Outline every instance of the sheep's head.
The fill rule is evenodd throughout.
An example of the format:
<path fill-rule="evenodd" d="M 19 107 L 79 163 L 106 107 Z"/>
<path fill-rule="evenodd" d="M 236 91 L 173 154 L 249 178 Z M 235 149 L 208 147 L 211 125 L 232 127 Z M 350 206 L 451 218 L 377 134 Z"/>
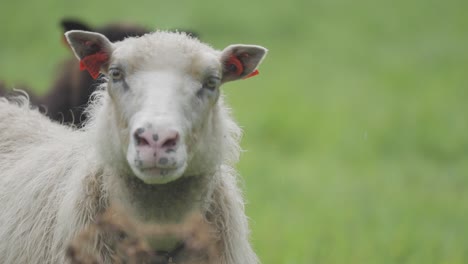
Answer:
<path fill-rule="evenodd" d="M 220 86 L 226 82 L 245 78 L 254 72 L 266 53 L 264 47 L 249 45 L 232 45 L 219 52 L 182 33 L 157 32 L 138 38 L 128 38 L 121 42 L 112 43 L 102 34 L 80 31 L 69 31 L 66 36 L 76 55 L 80 59 L 82 68 L 88 70 L 95 78 L 100 73 L 106 74 L 108 80 L 107 91 L 111 102 L 119 120 L 115 120 L 118 126 L 121 148 L 128 164 L 135 175 L 147 184 L 161 184 L 175 180 L 184 175 L 195 174 L 203 172 L 202 166 L 209 167 L 212 160 L 217 160 L 220 153 L 213 149 L 222 144 L 223 133 L 221 124 L 217 124 L 216 115 L 220 107 Z"/>

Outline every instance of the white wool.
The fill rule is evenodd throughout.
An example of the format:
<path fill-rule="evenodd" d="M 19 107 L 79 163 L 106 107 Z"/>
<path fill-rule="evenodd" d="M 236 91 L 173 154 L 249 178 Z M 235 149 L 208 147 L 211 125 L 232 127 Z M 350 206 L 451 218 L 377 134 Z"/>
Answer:
<path fill-rule="evenodd" d="M 89 224 L 112 203 L 120 203 L 131 214 L 142 220 L 156 222 L 171 222 L 178 221 L 193 210 L 201 211 L 218 230 L 221 248 L 222 264 L 253 264 L 259 262 L 248 241 L 249 230 L 242 195 L 237 183 L 237 175 L 232 166 L 238 161 L 241 130 L 232 119 L 221 94 L 202 119 L 204 126 L 197 126 L 184 139 L 188 149 L 187 170 L 181 178 L 166 184 L 147 185 L 135 177 L 130 168 L 124 151 L 129 143 L 128 113 L 116 101 L 122 94 L 107 90 L 116 88 L 106 82 L 100 90 L 96 92 L 88 109 L 89 120 L 83 128 L 78 130 L 54 123 L 30 106 L 26 97 L 21 96 L 8 100 L 0 99 L 0 202 L 2 209 L 0 216 L 0 263 L 65 263 L 65 247 L 75 235 Z M 182 34 L 158 32 L 138 38 L 130 38 L 116 44 L 111 62 L 125 58 L 128 75 L 137 75 L 142 71 L 156 71 L 162 68 L 172 67 L 179 76 L 198 74 L 194 73 L 193 58 L 204 65 L 212 63 L 214 58 L 219 59 L 220 52 Z M 104 263 L 110 263 L 111 252 L 106 248 L 106 240 L 95 244 Z M 187 117 L 185 126 L 200 117 Z M 220 63 L 214 63 L 213 68 L 220 70 Z M 143 100 L 134 105 L 144 105 Z"/>

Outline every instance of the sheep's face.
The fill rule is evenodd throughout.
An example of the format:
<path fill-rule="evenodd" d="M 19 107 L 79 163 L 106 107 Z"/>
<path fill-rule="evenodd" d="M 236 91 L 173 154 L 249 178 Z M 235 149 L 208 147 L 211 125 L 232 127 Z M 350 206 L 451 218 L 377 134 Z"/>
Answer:
<path fill-rule="evenodd" d="M 183 175 L 192 159 L 194 144 L 199 143 L 200 134 L 206 132 L 205 127 L 219 96 L 222 73 L 219 61 L 213 54 L 205 53 L 203 58 L 188 59 L 187 65 L 171 67 L 167 64 L 162 64 L 156 60 L 145 63 L 143 59 L 140 64 L 132 66 L 126 50 L 116 49 L 112 60 L 109 66 L 109 74 L 108 91 L 125 124 L 129 129 L 121 132 L 122 142 L 129 142 L 123 146 L 128 163 L 137 177 L 148 183 L 164 183 L 174 180 Z M 204 69 L 200 72 L 193 72 L 191 67 Z"/>
<path fill-rule="evenodd" d="M 216 149 L 222 141 L 223 131 L 215 118 L 219 105 L 220 85 L 225 82 L 242 78 L 252 73 L 265 55 L 266 50 L 258 46 L 235 45 L 227 47 L 223 52 L 216 51 L 199 41 L 178 33 L 157 32 L 140 38 L 132 38 L 113 44 L 100 34 L 78 31 L 67 32 L 67 37 L 76 54 L 82 61 L 82 66 L 96 76 L 96 66 L 109 77 L 107 87 L 115 113 L 122 152 L 130 168 L 137 177 L 149 184 L 161 184 L 173 181 L 184 175 L 196 175 L 213 169 L 220 154 Z"/>

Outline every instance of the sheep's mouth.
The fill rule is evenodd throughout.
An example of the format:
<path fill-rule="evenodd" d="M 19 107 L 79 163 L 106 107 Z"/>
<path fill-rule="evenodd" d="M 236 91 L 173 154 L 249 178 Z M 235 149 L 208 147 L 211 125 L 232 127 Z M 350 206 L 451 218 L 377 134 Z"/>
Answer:
<path fill-rule="evenodd" d="M 182 176 L 185 171 L 186 166 L 185 164 L 179 167 L 167 168 L 161 168 L 156 166 L 147 168 L 131 168 L 134 172 L 136 177 L 137 177 L 147 184 L 163 184 L 174 181 Z"/>

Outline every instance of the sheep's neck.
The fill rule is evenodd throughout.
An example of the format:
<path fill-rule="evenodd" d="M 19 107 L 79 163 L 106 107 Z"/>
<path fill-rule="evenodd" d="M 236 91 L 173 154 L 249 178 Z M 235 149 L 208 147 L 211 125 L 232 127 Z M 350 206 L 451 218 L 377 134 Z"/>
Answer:
<path fill-rule="evenodd" d="M 136 177 L 132 175 L 121 177 L 121 186 L 115 196 L 117 200 L 133 214 L 142 221 L 149 222 L 165 223 L 169 222 L 173 223 L 182 221 L 190 212 L 198 211 L 202 209 L 203 203 L 209 194 L 209 176 L 205 175 L 201 176 L 193 176 L 183 177 L 173 182 L 159 185 L 150 185 L 146 184 Z"/>

